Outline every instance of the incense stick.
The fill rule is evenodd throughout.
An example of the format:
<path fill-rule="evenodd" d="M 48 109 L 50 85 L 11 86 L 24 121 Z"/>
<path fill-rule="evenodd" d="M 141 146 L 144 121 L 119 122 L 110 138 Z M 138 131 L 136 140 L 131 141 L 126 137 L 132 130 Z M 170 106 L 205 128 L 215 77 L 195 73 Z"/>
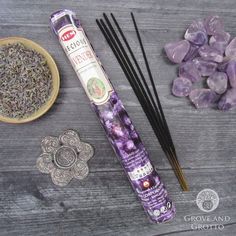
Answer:
<path fill-rule="evenodd" d="M 159 131 L 157 131 L 157 127 L 152 123 L 154 118 L 150 117 L 150 113 L 148 113 L 147 107 L 144 107 L 142 106 L 149 120 L 150 124 L 151 124 L 156 135 L 161 145 L 163 150 L 167 156 L 169 156 L 169 161 L 173 163 L 171 164 L 174 165 L 174 170 L 178 169 L 178 166 L 175 165 L 175 162 L 171 161 L 172 160 L 170 157 L 174 154 L 172 153 L 167 154 L 169 153 L 167 151 L 171 152 L 170 151 L 166 145 L 166 142 L 165 137 L 161 136 Z M 107 38 L 106 38 L 110 46 L 112 46 L 116 48 L 115 51 L 113 47 L 113 53 L 114 51 L 117 58 L 117 50 L 118 52 L 118 59 L 120 55 L 121 56 L 120 60 L 119 64 L 120 63 L 124 70 L 125 67 L 126 75 L 127 75 L 127 64 L 125 64 L 123 66 L 122 62 L 124 63 L 125 61 L 125 59 L 123 57 L 121 52 L 117 46 L 114 40 L 114 39 L 106 26 L 102 20 L 101 19 L 101 23 L 105 29 L 106 34 L 108 34 Z M 181 182 L 183 182 L 183 178 L 182 177 L 178 171 L 175 171 L 176 174 L 178 178 Z M 138 91 L 137 93 L 137 87 L 134 87 L 135 90 L 134 90 L 138 98 L 141 97 L 138 95 L 140 95 Z M 133 84 L 134 81 L 130 80 L 130 75 L 128 74 L 128 78 L 133 88 L 134 85 Z M 186 185 L 182 184 L 182 187 L 185 191 L 186 189 Z M 139 99 L 141 106 L 143 101 L 140 99 Z M 128 70 L 128 72 L 129 74 L 130 72 L 130 70 Z M 165 140 L 165 142 L 162 141 Z"/>
<path fill-rule="evenodd" d="M 111 16 L 122 38 L 134 62 L 136 67 L 138 70 L 143 82 L 151 97 L 152 97 L 152 95 L 147 84 L 146 80 L 138 63 L 130 46 L 125 36 L 116 19 L 114 15 L 111 12 Z M 156 112 L 159 116 L 159 109 L 161 112 L 162 118 L 160 118 L 164 121 L 164 125 L 167 126 L 167 122 L 166 122 L 165 118 L 157 92 L 155 87 L 154 85 L 155 92 L 156 90 L 155 94 L 157 95 L 156 98 L 159 108 L 156 107 Z M 171 137 L 170 134 L 168 127 L 167 128 L 168 134 L 168 138 L 169 138 L 173 149 L 176 154 L 173 142 Z M 149 72 L 150 70 L 149 66 L 148 64 Z M 146 58 L 146 54 L 144 52 L 145 56 Z M 151 77 L 152 79 L 152 76 Z"/>
<path fill-rule="evenodd" d="M 113 51 L 126 76 L 134 90 L 135 93 L 139 101 L 149 120 L 152 127 L 156 133 L 158 137 L 159 141 L 162 146 L 162 148 L 166 150 L 167 148 L 163 146 L 166 144 L 161 142 L 161 138 L 165 139 L 165 137 L 164 136 L 160 136 L 162 133 L 162 131 L 158 125 L 157 127 L 155 113 L 152 106 L 150 106 L 150 102 L 143 91 L 142 86 L 140 88 L 139 86 L 136 82 L 135 78 L 128 65 L 126 59 L 117 45 L 114 39 L 103 21 L 104 20 L 100 20 L 100 24 L 98 20 L 97 19 L 97 23 L 99 27 L 103 33 L 109 45 Z M 131 66 L 133 68 L 131 63 L 130 67 Z M 138 96 L 141 95 L 143 96 Z"/>
<path fill-rule="evenodd" d="M 138 77 L 135 77 L 132 73 L 136 74 L 134 69 L 128 57 L 126 57 L 122 54 L 128 55 L 121 50 L 120 49 L 116 43 L 115 39 L 111 34 L 108 29 L 103 20 L 100 20 L 101 24 L 103 27 L 107 35 L 109 44 L 113 45 L 116 51 L 115 53 L 119 55 L 117 56 L 120 57 L 120 61 L 124 64 L 122 66 L 126 68 L 126 75 L 128 72 L 128 79 L 134 89 L 136 95 L 141 105 L 145 104 L 142 106 L 150 121 L 150 123 L 156 134 L 160 143 L 165 151 L 165 152 L 169 151 L 167 146 L 166 145 L 167 142 L 166 138 L 163 133 L 164 131 L 160 125 L 160 120 L 158 123 L 157 120 L 156 114 L 153 108 L 150 104 L 150 102 L 144 91 L 142 84 L 136 82 Z M 163 143 L 162 140 L 166 140 Z"/>
<path fill-rule="evenodd" d="M 132 12 L 131 11 L 131 15 L 136 32 L 137 36 L 141 49 L 145 63 L 148 73 L 150 81 L 151 81 L 152 88 L 154 92 L 156 99 L 160 112 L 161 115 L 165 126 L 167 130 L 168 134 L 169 137 L 172 145 L 172 147 L 174 150 L 175 151 L 174 145 L 171 137 L 170 133 L 165 117 L 161 104 L 159 98 L 156 88 L 151 71 L 149 65 L 145 50 L 143 46 L 142 40 L 137 26 L 135 18 Z"/>
<path fill-rule="evenodd" d="M 103 13 L 103 15 L 114 38 L 114 39 L 120 48 L 127 62 L 131 69 L 134 74 L 134 78 L 133 78 L 138 85 L 141 89 L 147 99 L 150 99 L 151 101 L 152 106 L 154 106 L 156 118 L 157 120 L 157 124 L 160 125 L 160 128 L 163 132 L 165 128 L 163 125 L 162 120 L 159 114 L 157 106 L 150 91 L 145 79 L 143 75 L 141 76 L 145 86 L 144 87 L 140 81 L 139 77 L 136 72 L 125 50 L 114 29 L 105 13 Z M 147 92 L 149 94 L 146 94 L 146 90 Z"/>
<path fill-rule="evenodd" d="M 188 189 L 187 182 L 186 182 L 181 168 L 178 162 L 178 160 L 174 146 L 171 135 L 170 134 L 169 128 L 167 124 L 165 116 L 159 98 L 154 81 L 150 68 L 149 64 L 144 47 L 142 41 L 137 24 L 133 13 L 131 11 L 131 16 L 135 29 L 137 36 L 141 49 L 145 63 L 151 83 L 156 99 L 161 115 L 163 119 L 164 124 L 166 128 L 167 134 L 169 138 L 171 143 L 171 147 L 173 148 L 174 152 L 174 156 L 175 166 L 182 176 L 184 180 L 184 184 L 186 188 L 187 191 Z"/>
<path fill-rule="evenodd" d="M 103 20 L 96 20 L 97 23 L 107 42 L 111 48 L 119 63 L 122 69 L 130 83 L 153 129 L 156 136 L 176 175 L 180 183 L 183 190 L 188 190 L 188 186 L 182 171 L 178 162 L 175 150 L 173 143 L 161 105 L 155 86 L 149 65 L 147 59 L 145 51 L 141 40 L 140 46 L 143 50 L 143 55 L 149 75 L 154 93 L 157 101 L 157 106 L 140 67 L 120 27 L 113 14 L 111 14 L 113 20 L 118 29 L 118 30 L 122 37 L 140 75 L 142 80 L 142 83 L 127 54 L 122 43 L 121 42 L 108 18 L 104 12 L 104 17 L 108 26 L 108 28 Z M 136 24 L 135 29 L 139 30 L 138 29 Z M 138 38 L 141 39 L 140 34 Z M 134 22 L 136 23 L 133 15 Z"/>

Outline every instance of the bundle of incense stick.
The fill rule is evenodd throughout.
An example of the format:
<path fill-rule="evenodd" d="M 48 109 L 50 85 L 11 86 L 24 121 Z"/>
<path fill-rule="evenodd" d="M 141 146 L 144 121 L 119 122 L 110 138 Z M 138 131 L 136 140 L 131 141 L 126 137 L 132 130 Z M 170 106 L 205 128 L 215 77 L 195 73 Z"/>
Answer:
<path fill-rule="evenodd" d="M 148 119 L 159 142 L 175 173 L 181 186 L 184 191 L 188 191 L 189 189 L 188 185 L 181 168 L 178 160 L 174 145 L 165 117 L 159 98 L 155 85 L 144 47 L 142 41 L 135 18 L 133 12 L 131 15 L 134 26 L 141 49 L 142 53 L 145 63 L 151 85 L 152 91 L 149 88 L 149 86 L 145 77 L 123 32 L 121 28 L 114 15 L 111 12 L 111 18 L 119 33 L 119 37 L 116 32 L 111 22 L 106 14 L 103 14 L 105 21 L 102 19 L 98 20 L 97 18 L 96 22 L 110 47 L 119 63 L 125 75 L 132 87 Z"/>

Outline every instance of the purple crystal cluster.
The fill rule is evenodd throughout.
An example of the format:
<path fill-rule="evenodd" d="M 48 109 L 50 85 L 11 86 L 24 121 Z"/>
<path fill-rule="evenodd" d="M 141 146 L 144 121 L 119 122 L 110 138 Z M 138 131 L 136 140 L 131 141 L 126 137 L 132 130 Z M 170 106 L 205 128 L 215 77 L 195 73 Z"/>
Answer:
<path fill-rule="evenodd" d="M 169 43 L 164 46 L 166 54 L 170 61 L 179 65 L 178 76 L 173 82 L 172 90 L 172 94 L 178 97 L 189 97 L 190 101 L 194 104 L 196 108 L 205 108 L 214 106 L 216 104 L 219 109 L 225 111 L 236 107 L 236 38 L 231 39 L 230 33 L 224 31 L 224 24 L 222 19 L 218 16 L 209 16 L 203 20 L 199 20 L 193 21 L 184 34 L 184 40 Z M 206 81 L 207 88 L 197 88 L 198 81 L 203 82 Z"/>

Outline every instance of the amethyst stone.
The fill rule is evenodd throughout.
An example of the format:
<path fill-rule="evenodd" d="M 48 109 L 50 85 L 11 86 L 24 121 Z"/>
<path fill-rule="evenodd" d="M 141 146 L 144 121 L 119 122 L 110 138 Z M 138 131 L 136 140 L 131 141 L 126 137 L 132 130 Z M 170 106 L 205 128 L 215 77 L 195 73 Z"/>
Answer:
<path fill-rule="evenodd" d="M 234 88 L 230 89 L 221 97 L 221 98 L 218 104 L 218 108 L 221 110 L 226 111 L 231 109 L 235 107 L 236 107 L 236 89 Z"/>
<path fill-rule="evenodd" d="M 200 45 L 200 46 L 208 42 L 206 41 L 208 40 L 206 30 L 202 21 L 200 20 L 196 20 L 198 21 L 193 21 L 192 23 L 186 31 L 184 37 L 187 40 L 196 45 Z"/>
<path fill-rule="evenodd" d="M 164 47 L 166 54 L 170 61 L 171 61 L 178 64 L 179 63 L 181 63 L 189 50 L 190 46 L 190 43 L 186 40 L 181 40 L 181 41 L 169 43 L 164 46 Z"/>
<path fill-rule="evenodd" d="M 214 48 L 215 48 L 223 54 L 225 50 L 227 45 L 228 45 L 230 38 L 231 37 L 229 33 L 225 32 L 220 32 L 222 33 L 218 33 L 212 36 L 211 37 L 209 41 L 209 45 L 213 47 Z"/>
<path fill-rule="evenodd" d="M 199 51 L 199 54 L 204 60 L 217 62 L 219 63 L 223 61 L 223 57 L 220 51 L 210 46 L 206 45 L 205 45 L 201 47 L 200 46 L 198 53 Z"/>
<path fill-rule="evenodd" d="M 204 21 L 204 24 L 208 35 L 214 35 L 223 31 L 224 31 L 224 25 L 222 19 L 218 16 L 211 16 L 207 17 Z"/>
<path fill-rule="evenodd" d="M 182 77 L 177 77 L 179 78 L 176 78 L 173 82 L 172 92 L 174 96 L 181 97 L 188 96 L 191 90 L 192 84 L 192 82 L 191 81 L 187 79 Z"/>
<path fill-rule="evenodd" d="M 218 71 L 222 72 L 226 72 L 227 67 L 229 62 L 231 61 L 228 60 L 223 60 L 223 62 L 218 64 L 217 69 Z"/>
<path fill-rule="evenodd" d="M 198 52 L 199 46 L 192 44 L 190 44 L 190 48 L 184 59 L 184 61 L 188 61 L 193 59 L 198 56 Z"/>
<path fill-rule="evenodd" d="M 193 83 L 199 81 L 201 79 L 201 75 L 196 66 L 193 62 L 189 61 L 187 62 L 181 63 L 179 67 L 179 76 L 182 77 L 186 78 L 192 81 Z"/>
<path fill-rule="evenodd" d="M 231 35 L 227 32 L 225 32 L 223 20 L 218 15 L 211 15 L 202 20 L 196 20 L 191 23 L 184 34 L 184 38 L 190 43 L 189 50 L 180 53 L 177 49 L 179 43 L 182 47 L 183 42 L 182 41 L 168 45 L 169 47 L 170 60 L 180 63 L 179 55 L 185 55 L 179 67 L 178 77 L 173 81 L 172 88 L 172 93 L 174 96 L 181 97 L 189 96 L 189 98 L 196 107 L 196 108 L 200 108 L 218 105 L 219 109 L 226 110 L 236 106 L 236 37 L 231 40 Z M 201 84 L 207 84 L 208 88 L 194 89 L 194 83 L 200 81 L 201 79 Z M 177 56 L 177 60 L 173 58 Z M 184 47 L 186 50 L 187 46 Z"/>
<path fill-rule="evenodd" d="M 214 91 L 213 91 L 210 89 L 206 89 L 202 88 L 204 89 L 195 89 L 190 92 L 189 97 L 192 102 L 195 106 L 197 108 L 206 108 L 211 106 L 215 101 L 217 97 L 217 96 Z"/>
<path fill-rule="evenodd" d="M 235 59 L 236 55 L 236 38 L 233 38 L 232 40 L 226 48 L 225 53 L 226 56 L 229 57 L 234 57 Z"/>
<path fill-rule="evenodd" d="M 227 74 L 229 79 L 229 84 L 230 82 L 231 87 L 236 88 L 236 61 L 230 61 L 228 64 L 226 71 Z"/>
<path fill-rule="evenodd" d="M 227 87 L 228 78 L 227 77 L 226 73 L 222 72 L 217 72 L 213 73 L 207 80 L 207 83 L 209 88 L 214 91 L 218 94 L 222 94 L 226 91 Z"/>
<path fill-rule="evenodd" d="M 208 76 L 214 73 L 217 67 L 217 63 L 211 61 L 207 61 L 200 57 L 196 57 L 198 58 L 193 59 L 193 62 L 196 66 L 198 70 L 202 76 Z"/>

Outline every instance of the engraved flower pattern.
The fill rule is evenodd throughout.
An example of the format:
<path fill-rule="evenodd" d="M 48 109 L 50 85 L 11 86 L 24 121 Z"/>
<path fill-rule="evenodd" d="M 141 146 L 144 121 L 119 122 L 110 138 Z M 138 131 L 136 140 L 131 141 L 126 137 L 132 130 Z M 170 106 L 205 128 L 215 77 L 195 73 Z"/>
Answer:
<path fill-rule="evenodd" d="M 58 137 L 48 136 L 44 138 L 41 143 L 42 153 L 37 160 L 36 165 L 40 172 L 50 174 L 52 179 L 53 183 L 60 186 L 66 186 L 73 178 L 80 179 L 84 179 L 88 175 L 89 171 L 87 161 L 93 156 L 94 152 L 93 147 L 89 144 L 80 140 L 78 133 L 72 130 L 68 130 Z"/>

